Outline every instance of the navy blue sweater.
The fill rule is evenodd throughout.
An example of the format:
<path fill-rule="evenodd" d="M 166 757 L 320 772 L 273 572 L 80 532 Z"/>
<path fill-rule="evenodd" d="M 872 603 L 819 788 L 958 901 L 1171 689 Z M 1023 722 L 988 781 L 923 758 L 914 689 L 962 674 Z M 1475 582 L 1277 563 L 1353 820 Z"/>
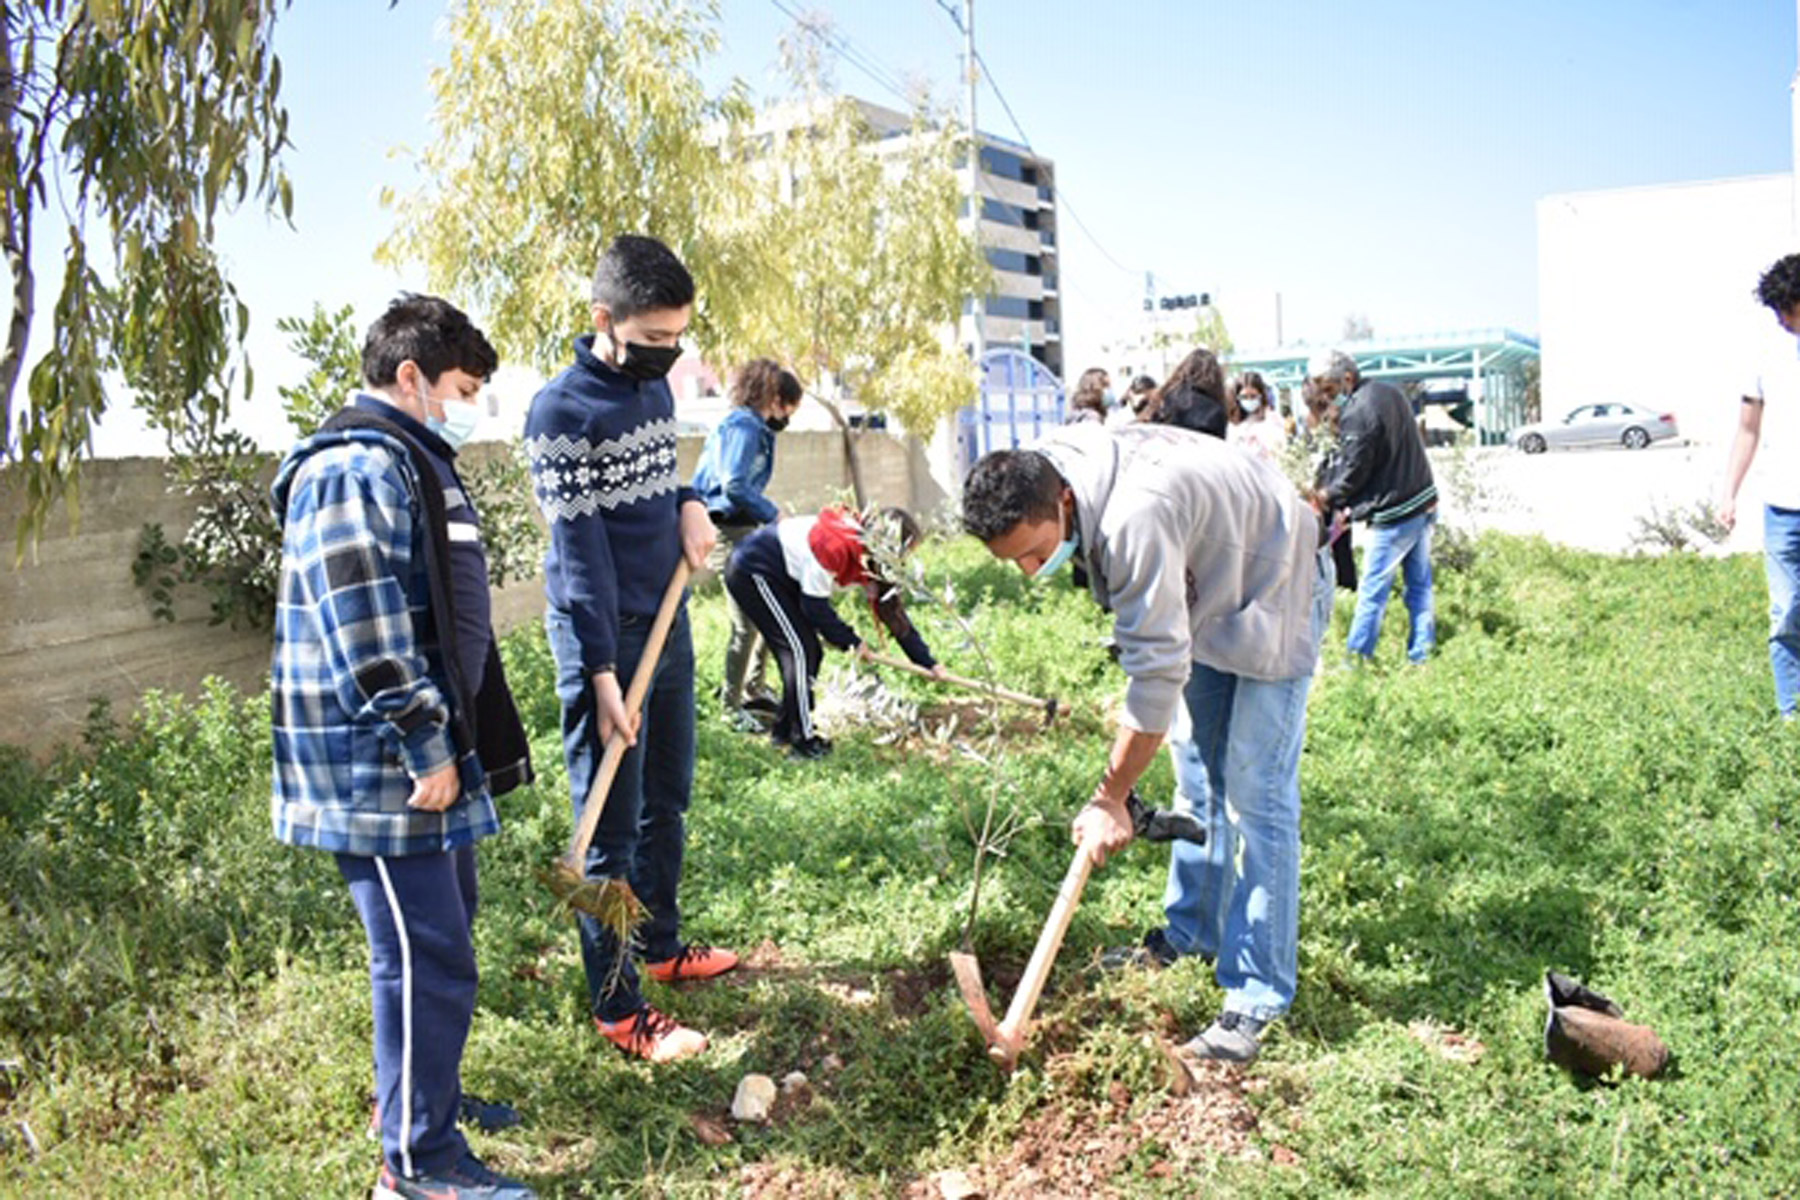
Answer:
<path fill-rule="evenodd" d="M 681 504 L 695 495 L 678 481 L 676 427 L 672 394 L 665 380 L 640 382 L 618 371 L 593 354 L 593 334 L 575 339 L 575 362 L 546 384 L 533 400 L 524 431 L 535 495 L 551 531 L 545 566 L 547 600 L 553 608 L 568 614 L 583 651 L 583 667 L 590 673 L 616 668 L 620 615 L 653 616 L 681 555 L 679 516 Z"/>

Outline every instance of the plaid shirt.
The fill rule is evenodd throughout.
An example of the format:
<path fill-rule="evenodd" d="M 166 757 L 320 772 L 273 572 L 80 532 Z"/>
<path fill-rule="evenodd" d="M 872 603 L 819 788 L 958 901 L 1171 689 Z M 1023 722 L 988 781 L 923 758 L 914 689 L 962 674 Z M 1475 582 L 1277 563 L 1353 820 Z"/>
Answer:
<path fill-rule="evenodd" d="M 451 694 L 429 608 L 425 528 L 406 449 L 375 430 L 324 432 L 299 443 L 283 462 L 272 490 L 284 527 L 271 686 L 274 762 L 271 810 L 276 837 L 285 843 L 363 856 L 396 856 L 450 850 L 498 831 L 497 815 L 474 749 L 453 746 L 447 705 Z M 464 794 L 443 813 L 427 813 L 408 808 L 414 780 L 457 761 Z"/>

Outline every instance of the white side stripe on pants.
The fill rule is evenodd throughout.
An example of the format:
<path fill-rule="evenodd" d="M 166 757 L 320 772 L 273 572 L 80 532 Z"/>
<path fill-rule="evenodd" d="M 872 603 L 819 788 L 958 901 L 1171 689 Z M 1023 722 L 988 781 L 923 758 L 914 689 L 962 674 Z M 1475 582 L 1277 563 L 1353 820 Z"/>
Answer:
<path fill-rule="evenodd" d="M 404 916 L 383 858 L 377 855 L 373 860 L 387 899 L 401 955 L 402 981 L 402 1053 L 400 1071 L 401 1168 L 404 1175 L 411 1177 L 414 1173 L 410 1150 L 412 1138 L 412 988 L 413 980 L 409 941 Z"/>
<path fill-rule="evenodd" d="M 762 575 L 752 573 L 752 577 L 765 603 L 774 616 L 791 648 L 796 675 L 795 687 L 802 738 L 809 738 L 813 736 L 809 702 L 810 682 L 810 665 L 803 645 L 793 628 L 785 609 L 775 596 Z"/>

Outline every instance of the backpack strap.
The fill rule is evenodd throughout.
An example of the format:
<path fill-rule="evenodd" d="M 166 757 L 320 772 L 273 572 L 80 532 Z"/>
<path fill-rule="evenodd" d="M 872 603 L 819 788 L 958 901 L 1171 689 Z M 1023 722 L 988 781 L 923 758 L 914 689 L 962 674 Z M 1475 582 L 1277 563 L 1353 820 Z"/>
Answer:
<path fill-rule="evenodd" d="M 416 482 L 416 497 L 424 510 L 426 571 L 431 606 L 443 666 L 452 689 L 451 720 L 460 753 L 473 752 L 477 746 L 469 720 L 474 699 L 463 676 L 455 644 L 457 625 L 453 593 L 449 583 L 450 557 L 446 503 L 442 485 L 428 453 L 399 424 L 361 408 L 345 406 L 321 425 L 320 432 L 340 432 L 355 429 L 375 430 L 394 440 L 407 452 Z"/>

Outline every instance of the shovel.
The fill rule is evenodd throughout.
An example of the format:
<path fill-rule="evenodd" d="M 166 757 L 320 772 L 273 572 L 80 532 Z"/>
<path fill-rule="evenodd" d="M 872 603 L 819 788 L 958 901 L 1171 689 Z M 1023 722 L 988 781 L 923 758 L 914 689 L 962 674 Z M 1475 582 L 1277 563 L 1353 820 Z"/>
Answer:
<path fill-rule="evenodd" d="M 564 907 L 592 916 L 624 935 L 641 917 L 643 908 L 624 879 L 593 880 L 586 878 L 586 856 L 601 818 L 610 789 L 628 748 L 623 729 L 615 729 L 605 745 L 603 756 L 590 785 L 568 852 L 540 876 Z M 684 556 L 678 563 L 663 596 L 623 702 L 627 721 L 635 723 L 651 684 L 655 670 L 692 570 Z"/>
<path fill-rule="evenodd" d="M 1072 710 L 1054 697 L 1045 699 L 966 677 L 946 673 L 942 680 L 961 688 L 1043 711 L 1045 727 L 1051 726 L 1058 715 L 1065 715 Z M 878 653 L 871 653 L 868 660 L 877 664 L 902 670 L 930 679 L 936 679 L 930 671 L 909 661 Z"/>
<path fill-rule="evenodd" d="M 949 959 L 960 991 L 988 1048 L 989 1055 L 1008 1072 L 1014 1069 L 1028 1037 L 1030 1021 L 1094 863 L 1085 841 L 1077 848 L 1057 894 L 1055 902 L 1004 1018 L 996 1023 L 989 1003 L 976 957 L 965 951 L 951 952 Z M 1149 809 L 1133 789 L 1126 801 L 1136 838 L 1159 842 L 1180 839 L 1203 845 L 1206 839 L 1205 826 L 1190 814 L 1178 811 Z"/>

